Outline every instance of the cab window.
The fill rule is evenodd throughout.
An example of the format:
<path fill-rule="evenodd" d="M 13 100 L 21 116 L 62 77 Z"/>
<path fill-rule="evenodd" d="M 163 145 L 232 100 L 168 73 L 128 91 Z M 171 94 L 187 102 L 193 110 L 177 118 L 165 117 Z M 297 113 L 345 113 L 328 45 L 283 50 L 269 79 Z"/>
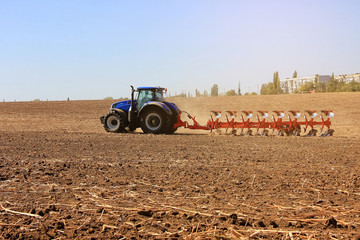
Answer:
<path fill-rule="evenodd" d="M 139 92 L 138 99 L 138 109 L 141 109 L 144 104 L 150 101 L 154 100 L 154 94 L 152 90 L 142 90 Z"/>
<path fill-rule="evenodd" d="M 161 90 L 157 90 L 155 93 L 155 97 L 156 101 L 163 101 L 164 99 L 163 95 L 163 91 Z"/>

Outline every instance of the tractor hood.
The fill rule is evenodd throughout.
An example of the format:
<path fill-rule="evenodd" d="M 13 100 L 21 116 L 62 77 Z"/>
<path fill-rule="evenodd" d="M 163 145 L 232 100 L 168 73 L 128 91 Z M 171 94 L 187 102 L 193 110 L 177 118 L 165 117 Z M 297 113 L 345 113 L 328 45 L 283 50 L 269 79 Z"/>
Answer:
<path fill-rule="evenodd" d="M 131 105 L 131 100 L 126 100 L 122 101 L 116 102 L 111 105 L 111 109 L 120 109 L 126 112 L 128 112 Z M 136 100 L 134 100 L 134 104 L 136 104 Z"/>

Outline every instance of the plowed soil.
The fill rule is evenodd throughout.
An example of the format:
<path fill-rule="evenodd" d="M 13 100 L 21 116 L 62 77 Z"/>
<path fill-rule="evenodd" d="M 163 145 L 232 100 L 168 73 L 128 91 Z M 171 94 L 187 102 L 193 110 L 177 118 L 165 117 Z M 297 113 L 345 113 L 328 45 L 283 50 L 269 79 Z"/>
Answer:
<path fill-rule="evenodd" d="M 98 117 L 107 113 L 112 101 L 5 102 L 0 105 L 0 239 L 207 239 L 358 239 L 360 230 L 360 103 L 360 93 L 335 93 L 302 95 L 176 98 L 170 99 L 182 109 L 196 115 L 200 123 L 205 123 L 210 110 L 310 110 L 333 109 L 335 114 L 331 125 L 335 132 L 333 137 L 322 137 L 241 136 L 210 134 L 206 131 L 195 131 L 180 129 L 173 135 L 160 135 L 142 134 L 140 130 L 133 133 L 112 134 L 105 132 Z"/>

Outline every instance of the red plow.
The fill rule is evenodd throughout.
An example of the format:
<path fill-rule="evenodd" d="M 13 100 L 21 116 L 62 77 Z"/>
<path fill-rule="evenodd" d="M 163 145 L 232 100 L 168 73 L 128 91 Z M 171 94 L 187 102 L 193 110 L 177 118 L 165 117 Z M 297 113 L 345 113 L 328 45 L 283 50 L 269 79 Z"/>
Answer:
<path fill-rule="evenodd" d="M 290 135 L 299 136 L 303 129 L 305 136 L 316 136 L 318 130 L 314 127 L 320 127 L 320 136 L 324 137 L 333 135 L 334 130 L 330 128 L 331 124 L 330 120 L 334 115 L 333 110 L 321 110 L 319 115 L 316 110 L 307 110 L 302 114 L 297 110 L 291 110 L 286 113 L 285 111 L 277 110 L 271 112 L 267 111 L 257 111 L 255 114 L 251 111 L 244 110 L 240 112 L 236 111 L 225 111 L 225 120 L 221 120 L 221 111 L 211 111 L 210 119 L 208 120 L 206 125 L 200 125 L 189 113 L 182 111 L 194 122 L 191 124 L 181 120 L 181 114 L 178 115 L 177 121 L 174 126 L 175 128 L 182 127 L 190 129 L 198 129 L 214 131 L 219 131 L 224 128 L 226 133 L 236 135 L 240 131 L 239 135 L 257 135 L 268 136 L 270 130 L 274 133 L 280 136 Z"/>

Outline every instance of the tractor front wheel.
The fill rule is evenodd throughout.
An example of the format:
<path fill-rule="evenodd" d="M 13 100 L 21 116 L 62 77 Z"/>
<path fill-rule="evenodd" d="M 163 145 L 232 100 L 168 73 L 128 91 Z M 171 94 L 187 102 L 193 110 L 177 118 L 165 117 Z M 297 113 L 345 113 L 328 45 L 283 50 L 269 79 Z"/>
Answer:
<path fill-rule="evenodd" d="M 150 133 L 159 134 L 164 133 L 166 126 L 166 118 L 165 114 L 162 110 L 158 109 L 152 108 L 143 113 L 141 117 L 140 125 L 142 129 L 145 133 Z"/>
<path fill-rule="evenodd" d="M 122 132 L 126 132 L 125 128 L 125 124 L 126 116 L 122 116 L 120 113 L 116 112 L 111 112 L 107 114 L 104 119 L 104 128 L 107 132 L 118 133 Z"/>

